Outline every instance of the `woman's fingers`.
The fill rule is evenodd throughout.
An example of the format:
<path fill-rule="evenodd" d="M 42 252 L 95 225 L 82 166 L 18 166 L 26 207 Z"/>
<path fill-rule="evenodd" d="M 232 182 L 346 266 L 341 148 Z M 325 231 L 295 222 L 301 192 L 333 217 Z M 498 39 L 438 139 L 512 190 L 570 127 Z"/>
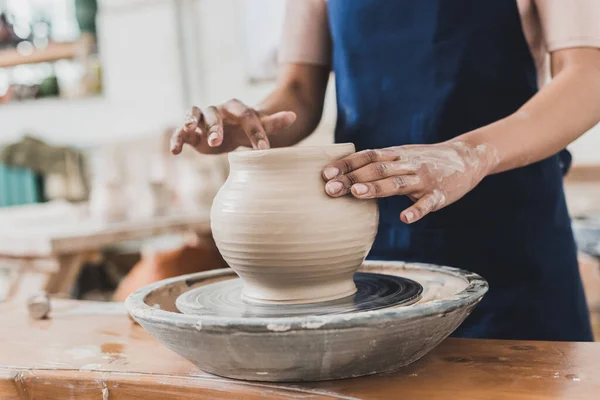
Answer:
<path fill-rule="evenodd" d="M 210 106 L 203 110 L 195 106 L 186 115 L 183 126 L 174 132 L 171 138 L 170 148 L 173 154 L 180 154 L 185 144 L 189 144 L 198 151 L 204 153 L 217 153 L 223 151 L 230 151 L 234 149 L 240 144 L 247 144 L 245 136 L 254 149 L 266 149 L 270 148 L 269 140 L 267 134 L 275 133 L 279 130 L 287 128 L 295 122 L 296 116 L 295 112 L 285 111 L 263 116 L 254 109 L 247 106 L 238 100 L 233 99 L 218 107 Z"/>
<path fill-rule="evenodd" d="M 197 107 L 193 106 L 191 110 L 188 113 L 185 118 L 183 130 L 188 133 L 194 133 L 200 122 L 202 118 L 202 114 L 201 110 Z"/>
<path fill-rule="evenodd" d="M 377 181 L 390 177 L 408 175 L 414 174 L 414 171 L 403 164 L 396 161 L 384 161 L 380 162 L 374 162 L 345 174 L 340 175 L 327 183 L 329 190 L 326 191 L 331 195 L 342 195 L 348 193 L 353 185 L 361 183 L 365 183 Z M 333 193 L 332 188 L 338 188 L 337 192 Z"/>
<path fill-rule="evenodd" d="M 183 135 L 182 129 L 177 128 L 175 131 L 172 135 L 170 141 L 170 150 L 172 154 L 177 155 L 181 153 L 184 144 L 182 135 Z"/>
<path fill-rule="evenodd" d="M 260 119 L 263 127 L 267 133 L 271 134 L 275 133 L 279 130 L 286 129 L 294 123 L 296 119 L 296 113 L 289 111 L 283 111 L 264 117 Z"/>
<path fill-rule="evenodd" d="M 398 175 L 370 182 L 360 183 L 356 183 L 351 186 L 351 192 L 353 196 L 362 199 L 387 197 L 397 195 L 406 195 L 423 190 L 419 176 L 415 175 Z"/>
<path fill-rule="evenodd" d="M 190 133 L 183 128 L 180 128 L 175 131 L 171 137 L 170 144 L 170 149 L 173 155 L 177 155 L 181 153 L 184 144 L 188 144 L 194 147 L 200 144 L 202 138 L 198 128 L 193 132 Z"/>
<path fill-rule="evenodd" d="M 427 194 L 419 199 L 415 204 L 403 211 L 400 215 L 402 222 L 409 224 L 416 222 L 431 212 L 439 209 L 445 204 L 445 197 L 439 190 L 435 190 L 431 193 Z"/>
<path fill-rule="evenodd" d="M 223 141 L 223 122 L 218 110 L 215 106 L 210 106 L 204 111 L 203 115 L 204 129 L 206 133 L 208 144 L 211 147 L 217 147 L 221 145 Z"/>
<path fill-rule="evenodd" d="M 176 130 L 171 137 L 170 144 L 170 149 L 172 153 L 176 155 L 181 153 L 184 144 L 188 144 L 194 147 L 198 145 L 201 140 L 202 130 L 200 126 L 203 116 L 202 112 L 199 108 L 194 106 L 186 115 L 184 123 L 182 128 Z"/>
<path fill-rule="evenodd" d="M 256 111 L 250 108 L 238 100 L 230 100 L 223 105 L 222 110 L 226 113 L 226 118 L 230 118 L 238 123 L 248 138 L 253 148 L 264 150 L 270 148 L 269 141 L 265 131 L 257 115 Z"/>
<path fill-rule="evenodd" d="M 399 157 L 391 150 L 384 149 L 382 150 L 366 150 L 358 152 L 329 164 L 324 167 L 322 174 L 324 179 L 328 181 L 337 177 L 365 166 L 372 163 L 384 161 L 392 161 L 397 159 Z"/>

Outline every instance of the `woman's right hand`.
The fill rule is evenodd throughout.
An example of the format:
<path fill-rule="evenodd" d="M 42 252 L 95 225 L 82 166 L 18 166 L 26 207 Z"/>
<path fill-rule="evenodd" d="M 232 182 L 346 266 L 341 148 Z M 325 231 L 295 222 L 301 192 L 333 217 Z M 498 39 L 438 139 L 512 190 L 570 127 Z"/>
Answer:
<path fill-rule="evenodd" d="M 247 106 L 238 100 L 232 99 L 220 106 L 210 106 L 203 110 L 194 106 L 186 117 L 183 127 L 177 129 L 171 137 L 171 152 L 176 155 L 181 153 L 184 144 L 188 144 L 200 153 L 211 154 L 230 152 L 241 146 L 250 146 L 254 149 L 270 149 L 269 136 L 274 134 L 279 130 L 284 129 L 293 124 L 296 118 L 296 113 L 289 111 L 278 112 L 270 115 Z"/>

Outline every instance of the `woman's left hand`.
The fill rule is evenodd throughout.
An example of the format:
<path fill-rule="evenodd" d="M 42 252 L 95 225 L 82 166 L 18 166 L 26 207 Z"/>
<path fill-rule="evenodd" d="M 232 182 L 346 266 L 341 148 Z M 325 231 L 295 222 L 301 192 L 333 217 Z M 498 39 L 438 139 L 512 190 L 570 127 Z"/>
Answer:
<path fill-rule="evenodd" d="M 416 203 L 399 214 L 403 223 L 414 223 L 431 212 L 436 211 L 458 200 L 475 187 L 489 172 L 498 161 L 498 157 L 493 149 L 485 145 L 473 146 L 457 140 L 438 144 L 397 146 L 378 150 L 366 150 L 353 154 L 326 166 L 323 170 L 323 176 L 326 181 L 326 193 L 333 197 L 339 197 L 350 193 L 355 197 L 361 199 L 379 198 L 397 195 L 406 195 Z"/>

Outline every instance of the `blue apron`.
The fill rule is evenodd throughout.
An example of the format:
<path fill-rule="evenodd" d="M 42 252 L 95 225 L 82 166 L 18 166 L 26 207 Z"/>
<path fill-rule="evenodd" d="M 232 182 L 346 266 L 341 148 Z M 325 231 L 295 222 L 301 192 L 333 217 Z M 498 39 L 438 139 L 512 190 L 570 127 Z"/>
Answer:
<path fill-rule="evenodd" d="M 447 140 L 510 115 L 531 98 L 538 90 L 536 68 L 523 33 L 516 0 L 328 0 L 328 10 L 333 46 L 333 67 L 336 78 L 338 110 L 336 142 L 354 142 L 358 150 L 412 144 L 431 144 Z M 378 259 L 415 261 L 454 266 L 477 272 L 489 281 L 490 291 L 468 319 L 453 335 L 463 337 L 532 340 L 591 341 L 592 337 L 587 307 L 579 273 L 575 245 L 562 187 L 564 165 L 569 159 L 565 152 L 526 167 L 487 177 L 462 199 L 410 226 L 400 223 L 399 213 L 413 203 L 406 196 L 396 196 L 380 200 L 380 228 L 369 258 Z"/>

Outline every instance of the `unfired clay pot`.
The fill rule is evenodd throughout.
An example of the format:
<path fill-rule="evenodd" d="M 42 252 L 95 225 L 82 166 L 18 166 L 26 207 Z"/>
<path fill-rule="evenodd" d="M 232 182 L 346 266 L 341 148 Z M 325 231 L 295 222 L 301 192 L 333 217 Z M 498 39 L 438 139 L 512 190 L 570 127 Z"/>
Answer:
<path fill-rule="evenodd" d="M 211 226 L 217 247 L 228 264 L 241 278 L 244 284 L 243 295 L 245 300 L 257 302 L 286 302 L 299 303 L 323 301 L 349 296 L 356 291 L 352 277 L 370 250 L 377 231 L 378 211 L 376 202 L 356 199 L 350 196 L 331 198 L 325 193 L 321 170 L 327 164 L 355 152 L 354 144 L 338 144 L 321 147 L 304 147 L 236 152 L 229 154 L 230 175 L 214 199 L 211 215 Z"/>

